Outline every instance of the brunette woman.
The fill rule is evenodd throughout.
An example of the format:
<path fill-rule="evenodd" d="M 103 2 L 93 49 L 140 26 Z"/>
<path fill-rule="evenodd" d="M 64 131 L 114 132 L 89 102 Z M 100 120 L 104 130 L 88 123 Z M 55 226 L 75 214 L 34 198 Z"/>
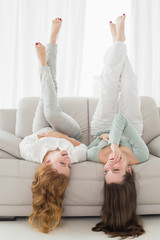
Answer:
<path fill-rule="evenodd" d="M 104 174 L 105 178 L 104 191 L 104 201 L 101 213 L 102 221 L 93 228 L 94 231 L 103 231 L 113 237 L 120 236 L 124 238 L 130 236 L 134 237 L 141 235 L 144 231 L 136 212 L 136 197 L 135 176 L 133 170 L 131 169 L 131 165 L 141 163 L 147 160 L 149 155 L 148 149 L 141 137 L 143 128 L 143 123 L 140 106 L 140 98 L 138 94 L 137 81 L 136 77 L 133 71 L 127 56 L 127 51 L 126 46 L 124 43 L 125 39 L 124 28 L 126 15 L 124 14 L 116 19 L 116 24 L 110 23 L 110 27 L 114 42 L 113 44 L 106 53 L 104 59 L 104 68 L 101 77 L 102 88 L 100 98 L 91 122 L 91 133 L 95 139 L 88 148 L 87 153 L 87 159 L 104 164 Z"/>

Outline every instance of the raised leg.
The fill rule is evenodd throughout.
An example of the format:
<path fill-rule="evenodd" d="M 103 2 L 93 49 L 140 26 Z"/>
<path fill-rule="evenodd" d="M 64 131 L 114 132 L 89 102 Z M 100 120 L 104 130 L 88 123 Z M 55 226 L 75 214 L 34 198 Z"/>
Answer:
<path fill-rule="evenodd" d="M 101 77 L 101 84 L 102 82 L 101 91 L 101 95 L 91 122 L 91 133 L 94 137 L 100 131 L 106 131 L 110 130 L 112 125 L 113 119 L 119 108 L 119 87 L 122 69 L 126 60 L 126 47 L 123 42 L 125 41 L 125 35 L 124 31 L 125 21 L 126 16 L 124 14 L 116 19 L 116 24 L 110 23 L 110 27 L 113 39 L 114 44 L 107 52 L 104 59 L 104 68 Z"/>
<path fill-rule="evenodd" d="M 56 62 L 57 50 L 57 46 L 56 42 L 57 36 L 61 27 L 62 21 L 62 19 L 58 18 L 57 18 L 52 21 L 52 24 L 50 38 L 50 42 L 47 44 L 46 49 L 46 53 L 45 55 L 43 50 L 43 52 L 39 51 L 37 51 L 38 58 L 40 61 L 40 65 L 44 66 L 47 65 L 49 66 L 56 92 L 57 92 L 56 70 Z M 32 126 L 32 130 L 34 134 L 36 132 L 43 128 L 47 127 L 51 127 L 44 115 L 44 109 L 42 97 L 41 96 L 36 110 L 36 111 Z M 36 50 L 39 50 L 38 47 L 42 46 L 38 44 Z M 55 130 L 53 127 L 52 125 L 53 130 Z M 40 48 L 43 49 L 43 47 Z"/>
<path fill-rule="evenodd" d="M 138 93 L 137 78 L 135 74 L 132 69 L 132 68 L 127 56 L 121 75 L 120 86 L 120 95 L 119 108 L 119 112 L 125 116 L 135 128 L 140 136 L 141 135 L 142 135 L 143 126 L 143 122 L 141 112 L 141 103 L 140 98 Z"/>
<path fill-rule="evenodd" d="M 44 115 L 49 124 L 58 131 L 62 132 L 76 139 L 80 140 L 81 136 L 81 130 L 77 122 L 67 114 L 62 111 L 60 107 L 53 81 L 51 74 L 50 68 L 47 66 L 42 66 L 40 72 L 41 83 L 42 89 L 42 95 L 44 110 Z"/>
<path fill-rule="evenodd" d="M 51 43 L 47 44 L 46 49 L 47 60 L 47 64 L 50 68 L 51 73 L 55 88 L 55 89 L 57 93 L 58 86 L 57 88 L 56 73 L 56 61 L 57 51 L 57 47 L 56 40 L 62 24 L 62 20 L 61 18 L 57 18 L 52 21 L 52 22 L 50 38 L 50 42 Z"/>
<path fill-rule="evenodd" d="M 40 69 L 40 75 L 42 90 L 42 95 L 41 99 L 42 99 L 39 104 L 41 104 L 39 110 L 37 107 L 37 111 L 40 111 L 40 116 L 42 116 L 42 105 L 43 107 L 43 112 L 44 116 L 42 119 L 46 119 L 46 120 L 52 128 L 64 133 L 80 141 L 82 133 L 80 128 L 77 122 L 72 118 L 61 110 L 58 99 L 56 89 L 57 91 L 56 78 L 56 46 L 52 41 L 47 47 L 47 52 L 46 54 L 45 48 L 42 44 L 38 44 L 38 46 L 36 46 L 37 54 L 40 61 L 41 66 Z M 38 120 L 38 113 L 36 116 L 37 122 Z M 53 24 L 55 25 L 57 30 L 57 24 Z M 45 64 L 45 58 L 47 59 Z M 52 28 L 53 32 L 54 28 Z M 43 123 L 45 123 L 44 120 Z"/>
<path fill-rule="evenodd" d="M 56 70 L 56 63 L 57 49 L 56 40 L 62 23 L 62 19 L 57 18 L 52 21 L 52 24 L 50 38 L 50 43 L 47 44 L 46 49 L 46 54 L 45 56 L 44 51 L 38 51 L 40 46 L 41 46 L 41 49 L 44 50 L 43 48 L 44 47 L 39 44 L 36 45 L 38 45 L 36 49 L 37 51 L 38 58 L 40 61 L 40 65 L 44 66 L 47 65 L 49 66 L 56 92 L 57 92 Z M 42 98 L 41 96 L 36 110 L 36 111 L 32 126 L 32 130 L 34 134 L 36 132 L 43 128 L 47 127 L 51 127 L 44 115 L 44 107 Z M 53 130 L 55 130 L 53 127 L 52 125 Z"/>
<path fill-rule="evenodd" d="M 111 129 L 112 124 L 115 113 L 117 113 L 118 109 L 119 91 L 119 83 L 120 77 L 126 58 L 126 46 L 121 42 L 118 41 L 114 42 L 112 46 L 107 52 L 104 58 L 104 68 L 101 75 L 101 95 L 91 122 L 91 133 L 94 137 L 99 131 L 106 131 Z"/>
<path fill-rule="evenodd" d="M 47 45 L 47 49 L 46 53 L 47 57 L 47 64 L 50 68 L 50 72 L 52 77 L 53 83 L 55 87 L 56 92 L 57 92 L 57 88 L 56 73 L 56 63 L 57 49 L 57 45 L 54 43 L 50 43 L 48 44 Z M 38 131 L 43 128 L 47 127 L 51 127 L 47 120 L 46 119 L 44 115 L 44 107 L 42 97 L 41 97 L 38 104 L 36 111 L 35 116 L 33 121 L 32 130 L 34 133 Z M 53 127 L 52 125 L 53 130 L 56 130 Z"/>

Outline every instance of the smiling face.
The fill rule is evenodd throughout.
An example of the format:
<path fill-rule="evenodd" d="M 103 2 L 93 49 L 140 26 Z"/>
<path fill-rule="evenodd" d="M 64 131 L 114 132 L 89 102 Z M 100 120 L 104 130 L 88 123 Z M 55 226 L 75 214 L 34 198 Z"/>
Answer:
<path fill-rule="evenodd" d="M 53 169 L 56 169 L 60 175 L 61 174 L 62 174 L 68 177 L 70 175 L 71 165 L 71 161 L 68 155 L 68 152 L 64 150 L 63 151 L 57 150 L 53 151 L 49 151 L 46 155 L 44 159 L 44 162 L 46 166 L 49 165 L 51 165 Z"/>
<path fill-rule="evenodd" d="M 110 184 L 111 183 L 122 183 L 123 181 L 124 176 L 126 173 L 126 171 L 129 171 L 129 173 L 131 169 L 128 165 L 126 156 L 124 154 L 122 157 L 118 162 L 115 162 L 113 154 L 110 154 L 107 162 L 104 166 L 104 171 L 106 183 Z"/>

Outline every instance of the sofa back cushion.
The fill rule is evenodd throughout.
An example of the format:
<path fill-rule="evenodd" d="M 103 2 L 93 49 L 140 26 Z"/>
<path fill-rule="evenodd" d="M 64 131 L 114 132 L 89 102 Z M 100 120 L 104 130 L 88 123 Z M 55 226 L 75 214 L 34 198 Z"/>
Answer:
<path fill-rule="evenodd" d="M 61 109 L 65 112 L 71 116 L 77 121 L 81 128 L 83 133 L 82 138 L 82 142 L 88 145 L 93 139 L 90 134 L 89 126 L 97 104 L 99 98 L 70 97 L 63 97 L 59 98 Z M 158 109 L 156 104 L 154 100 L 150 97 L 143 96 L 145 97 L 141 97 L 141 108 L 144 126 L 143 131 L 143 138 L 146 143 L 147 144 L 160 134 L 160 121 Z M 25 98 L 20 101 L 18 106 L 16 118 L 16 125 L 15 134 L 20 137 L 23 138 L 28 135 L 32 134 L 32 124 L 39 98 L 37 97 L 28 97 L 30 98 Z"/>
<path fill-rule="evenodd" d="M 158 109 L 156 104 L 153 98 L 145 96 L 141 97 L 141 108 L 143 120 L 144 125 L 143 128 L 143 135 L 142 137 L 146 144 L 147 144 L 151 141 L 156 137 L 160 135 L 160 118 Z"/>
<path fill-rule="evenodd" d="M 63 111 L 68 114 L 76 120 L 80 126 L 82 130 L 82 142 L 88 145 L 88 109 L 87 98 L 79 97 L 62 97 L 64 98 L 59 98 L 60 104 L 62 111 Z M 28 135 L 32 134 L 32 124 L 36 109 L 39 99 L 38 97 L 28 97 L 30 98 L 25 98 L 21 99 L 18 105 L 16 119 L 16 123 L 15 134 L 20 137 L 23 138 Z"/>

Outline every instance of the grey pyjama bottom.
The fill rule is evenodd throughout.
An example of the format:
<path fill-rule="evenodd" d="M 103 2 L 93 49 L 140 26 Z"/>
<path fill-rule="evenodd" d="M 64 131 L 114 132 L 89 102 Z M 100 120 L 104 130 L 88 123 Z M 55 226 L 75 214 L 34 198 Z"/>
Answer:
<path fill-rule="evenodd" d="M 80 140 L 81 138 L 82 132 L 77 122 L 70 116 L 62 111 L 60 107 L 59 102 L 57 95 L 56 69 L 56 65 L 57 45 L 53 43 L 51 44 L 47 44 L 47 66 L 44 66 L 40 67 L 40 71 L 41 91 L 41 96 L 38 104 L 33 122 L 32 129 L 33 133 L 34 133 L 45 127 L 50 127 L 55 131 L 59 131 L 68 135 L 73 138 Z"/>

